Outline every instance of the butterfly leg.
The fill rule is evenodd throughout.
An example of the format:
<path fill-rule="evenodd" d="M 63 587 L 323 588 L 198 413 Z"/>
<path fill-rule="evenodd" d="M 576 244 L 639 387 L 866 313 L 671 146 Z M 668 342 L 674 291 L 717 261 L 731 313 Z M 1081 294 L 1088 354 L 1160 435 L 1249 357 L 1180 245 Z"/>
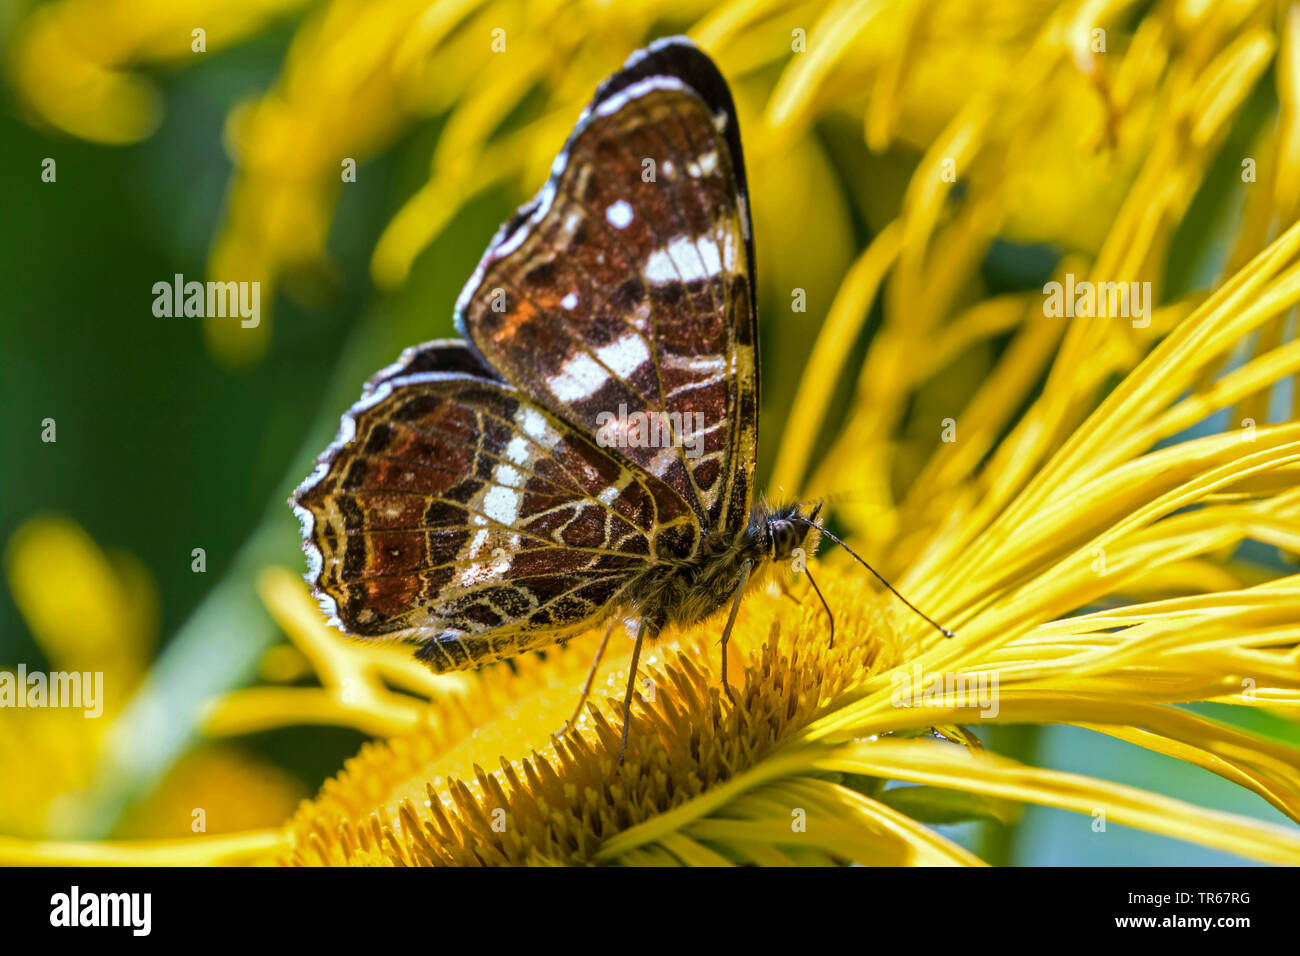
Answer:
<path fill-rule="evenodd" d="M 727 646 L 752 567 L 751 561 L 745 561 L 741 569 L 741 574 L 727 622 L 725 626 L 721 642 L 721 679 L 724 690 L 734 707 L 737 703 L 727 677 Z"/>
<path fill-rule="evenodd" d="M 633 654 L 630 664 L 627 689 L 624 702 L 622 736 L 619 759 L 619 766 L 623 765 L 631 721 L 631 706 L 642 643 L 647 631 L 652 629 L 656 631 L 647 618 L 642 618 L 638 624 Z"/>
<path fill-rule="evenodd" d="M 563 735 L 568 729 L 577 722 L 590 691 L 610 637 L 617 622 L 616 618 L 610 622 L 599 645 L 582 689 L 580 697 L 572 715 L 559 730 L 558 734 Z"/>
<path fill-rule="evenodd" d="M 783 575 L 776 579 L 778 589 L 782 597 L 790 600 L 797 604 L 800 603 L 798 597 L 791 588 L 789 583 Z"/>

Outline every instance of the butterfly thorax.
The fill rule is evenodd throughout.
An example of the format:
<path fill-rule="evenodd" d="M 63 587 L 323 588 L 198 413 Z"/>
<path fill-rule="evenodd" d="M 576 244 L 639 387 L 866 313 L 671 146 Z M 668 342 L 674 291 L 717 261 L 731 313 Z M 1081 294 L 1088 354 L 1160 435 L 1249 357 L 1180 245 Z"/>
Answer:
<path fill-rule="evenodd" d="M 813 528 L 805 522 L 800 505 L 792 504 L 775 508 L 760 500 L 752 507 L 747 525 L 738 533 L 706 533 L 695 555 L 673 567 L 671 573 L 648 578 L 633 600 L 643 614 L 656 607 L 660 611 L 655 630 L 667 623 L 687 625 L 696 623 L 711 615 L 733 599 L 747 563 L 750 567 L 749 584 L 757 582 L 774 566 L 792 559 L 797 549 L 815 550 L 818 539 L 808 540 Z"/>

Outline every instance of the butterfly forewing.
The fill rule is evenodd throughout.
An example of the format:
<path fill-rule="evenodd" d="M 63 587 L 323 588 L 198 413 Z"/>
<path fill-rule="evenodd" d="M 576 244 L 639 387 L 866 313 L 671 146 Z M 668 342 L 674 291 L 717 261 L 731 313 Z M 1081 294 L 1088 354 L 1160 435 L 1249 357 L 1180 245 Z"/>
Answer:
<path fill-rule="evenodd" d="M 716 110 L 680 77 L 652 75 L 626 85 L 613 81 L 579 122 L 545 190 L 494 241 L 457 307 L 462 330 L 494 368 L 540 403 L 675 489 L 697 514 L 704 528 L 734 530 L 747 521 L 757 425 L 757 381 L 748 214 L 735 169 L 726 125 L 736 122 L 728 109 Z"/>

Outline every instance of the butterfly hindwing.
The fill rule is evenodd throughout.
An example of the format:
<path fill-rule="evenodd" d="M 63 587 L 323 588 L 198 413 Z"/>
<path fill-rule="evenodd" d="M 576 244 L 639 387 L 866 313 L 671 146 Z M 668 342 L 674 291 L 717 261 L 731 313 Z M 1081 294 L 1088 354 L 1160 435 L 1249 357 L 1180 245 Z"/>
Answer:
<path fill-rule="evenodd" d="M 697 544 L 695 519 L 678 496 L 654 477 L 638 473 L 506 384 L 460 372 L 419 372 L 378 381 L 345 418 L 340 438 L 294 497 L 303 524 L 313 584 L 325 607 L 346 631 L 361 636 L 389 636 L 426 644 L 420 655 L 438 670 L 472 666 L 507 657 L 584 625 L 613 605 L 627 584 L 659 562 L 689 554 Z"/>
<path fill-rule="evenodd" d="M 750 227 L 734 108 L 724 82 L 704 54 L 679 41 L 654 46 L 609 80 L 580 119 L 544 190 L 497 235 L 458 302 L 457 319 L 462 331 L 493 369 L 542 405 L 680 493 L 707 530 L 736 531 L 748 518 L 757 431 L 758 378 Z"/>

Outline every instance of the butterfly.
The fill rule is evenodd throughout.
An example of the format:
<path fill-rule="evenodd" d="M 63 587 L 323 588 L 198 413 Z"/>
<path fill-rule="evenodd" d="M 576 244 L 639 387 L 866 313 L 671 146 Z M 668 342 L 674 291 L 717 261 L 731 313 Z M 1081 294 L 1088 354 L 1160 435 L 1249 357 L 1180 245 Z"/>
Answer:
<path fill-rule="evenodd" d="M 730 604 L 723 640 L 722 683 L 730 698 L 725 649 L 742 595 L 759 572 L 803 549 L 812 553 L 822 530 L 800 504 L 772 508 L 753 492 L 760 388 L 753 238 L 738 119 L 729 87 L 714 63 L 687 39 L 674 36 L 638 52 L 602 84 L 578 120 L 541 191 L 500 227 L 455 305 L 455 322 L 462 339 L 433 341 L 410 348 L 366 384 L 362 398 L 343 416 L 338 435 L 290 500 L 300 519 L 310 582 L 332 624 L 353 636 L 411 642 L 418 657 L 437 673 L 475 667 L 555 644 L 603 622 L 631 621 L 635 639 L 623 715 L 622 761 L 641 646 L 669 625 L 695 625 Z"/>

